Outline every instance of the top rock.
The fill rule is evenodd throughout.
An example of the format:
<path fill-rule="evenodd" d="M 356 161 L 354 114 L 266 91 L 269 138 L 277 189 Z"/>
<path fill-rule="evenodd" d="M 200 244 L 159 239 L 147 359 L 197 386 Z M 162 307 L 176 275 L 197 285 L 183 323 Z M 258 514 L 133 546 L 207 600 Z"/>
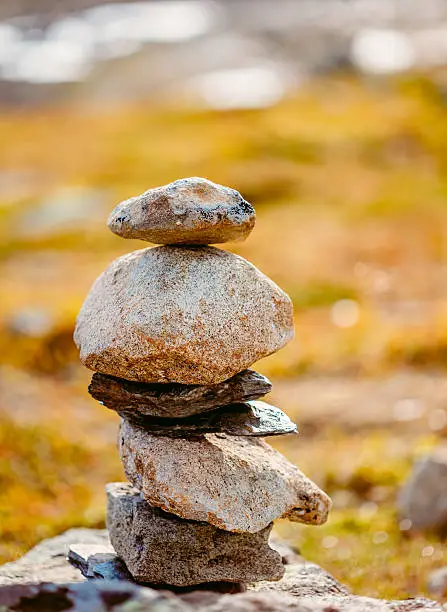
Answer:
<path fill-rule="evenodd" d="M 177 180 L 167 185 L 149 190 L 141 195 L 129 199 L 119 204 L 112 212 L 108 220 L 108 227 L 114 233 L 124 238 L 139 239 L 158 244 L 178 244 L 201 245 L 223 243 L 229 241 L 245 240 L 255 225 L 255 210 L 237 191 L 202 178 L 193 177 Z"/>

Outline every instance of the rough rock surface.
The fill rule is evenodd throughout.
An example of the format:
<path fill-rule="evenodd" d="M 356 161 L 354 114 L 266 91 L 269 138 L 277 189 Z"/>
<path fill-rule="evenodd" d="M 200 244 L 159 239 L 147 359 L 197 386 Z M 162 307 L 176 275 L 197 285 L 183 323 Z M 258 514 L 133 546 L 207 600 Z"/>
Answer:
<path fill-rule="evenodd" d="M 104 612 L 130 609 L 134 612 L 218 612 L 339 612 L 443 612 L 442 606 L 433 601 L 422 598 L 399 601 L 386 601 L 352 595 L 333 578 L 318 566 L 302 561 L 290 551 L 288 555 L 294 562 L 286 566 L 284 578 L 277 582 L 263 582 L 249 586 L 246 592 L 227 595 L 209 590 L 217 585 L 206 585 L 199 588 L 179 590 L 175 593 L 166 589 L 158 590 L 123 581 L 99 580 L 86 581 L 85 577 L 67 561 L 68 548 L 71 543 L 95 547 L 108 544 L 107 532 L 99 530 L 73 529 L 51 540 L 44 541 L 16 562 L 0 566 L 0 584 L 8 586 L 0 586 L 0 605 L 12 610 L 54 612 L 66 609 L 81 612 Z M 47 582 L 42 584 L 43 574 Z M 73 579 L 66 578 L 71 572 Z"/>
<path fill-rule="evenodd" d="M 253 229 L 256 217 L 254 208 L 235 190 L 198 177 L 192 177 L 175 181 L 167 185 L 149 190 L 141 195 L 131 198 L 119 204 L 111 213 L 108 222 L 109 229 L 114 233 L 124 238 L 140 239 L 157 244 L 194 244 L 205 245 L 245 239 Z"/>
<path fill-rule="evenodd" d="M 262 440 L 254 438 L 227 436 L 223 434 L 207 434 L 201 437 L 185 439 L 155 436 L 126 421 L 122 421 L 120 433 L 120 452 L 127 478 L 139 489 L 150 504 L 189 520 L 206 521 L 221 529 L 238 532 L 256 532 L 266 527 L 278 517 L 309 524 L 325 523 L 331 504 L 329 497 L 322 491 L 295 466 Z"/>
<path fill-rule="evenodd" d="M 253 401 L 242 404 L 233 404 L 214 411 L 181 419 L 157 419 L 149 417 L 144 417 L 132 411 L 119 410 L 119 415 L 152 434 L 173 437 L 184 437 L 197 436 L 201 434 L 219 432 L 234 436 L 247 436 L 262 437 L 297 433 L 297 427 L 282 410 L 261 401 Z"/>
<path fill-rule="evenodd" d="M 82 363 L 93 370 L 118 377 L 146 382 L 196 384 L 205 385 L 218 383 L 249 367 L 253 362 L 274 352 L 286 344 L 293 336 L 292 303 L 285 293 L 250 263 L 238 256 L 212 247 L 185 247 L 163 246 L 133 252 L 115 260 L 95 282 L 79 312 L 74 338 L 79 349 Z"/>
<path fill-rule="evenodd" d="M 109 408 L 118 411 L 134 412 L 143 416 L 167 418 L 182 418 L 213 410 L 221 406 L 258 399 L 271 391 L 272 385 L 266 377 L 252 370 L 243 370 L 227 380 L 213 385 L 185 385 L 174 383 L 163 384 L 153 383 L 142 383 L 118 378 L 98 373 L 93 374 L 89 389 L 90 395 Z"/>
<path fill-rule="evenodd" d="M 238 534 L 218 529 L 207 523 L 184 520 L 149 505 L 137 489 L 126 483 L 111 483 L 106 486 L 108 502 L 107 524 L 112 544 L 137 582 L 186 586 L 208 582 L 247 582 L 261 580 L 279 580 L 284 573 L 281 556 L 267 545 L 272 525 L 255 534 Z"/>
<path fill-rule="evenodd" d="M 442 534 L 447 534 L 447 444 L 438 448 L 431 454 L 417 462 L 409 479 L 402 490 L 399 499 L 399 508 L 402 516 L 410 520 L 413 528 L 422 530 L 426 529 L 436 531 Z"/>

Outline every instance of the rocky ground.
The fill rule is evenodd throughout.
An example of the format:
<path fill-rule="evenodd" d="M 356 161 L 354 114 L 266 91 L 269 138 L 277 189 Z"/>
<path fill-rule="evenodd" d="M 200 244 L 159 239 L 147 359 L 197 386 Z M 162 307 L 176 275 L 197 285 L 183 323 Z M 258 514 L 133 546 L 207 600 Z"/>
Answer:
<path fill-rule="evenodd" d="M 72 529 L 57 537 L 42 542 L 18 561 L 0 566 L 0 605 L 7 610 L 25 611 L 32 610 L 47 612 L 72 609 L 81 612 L 104 612 L 108 610 L 142 612 L 174 612 L 198 610 L 209 612 L 254 612 L 261 609 L 265 612 L 280 612 L 287 610 L 298 612 L 383 612 L 408 612 L 430 610 L 441 612 L 444 608 L 436 602 L 423 598 L 400 601 L 388 601 L 356 596 L 317 565 L 307 562 L 284 543 L 275 540 L 272 544 L 282 554 L 286 569 L 284 577 L 277 582 L 262 582 L 245 587 L 222 583 L 205 585 L 198 589 L 190 588 L 173 591 L 137 585 L 126 578 L 121 562 L 110 549 L 106 530 Z M 82 548 L 83 555 L 73 553 Z M 88 550 L 93 553 L 88 560 Z M 69 549 L 72 561 L 68 561 Z"/>

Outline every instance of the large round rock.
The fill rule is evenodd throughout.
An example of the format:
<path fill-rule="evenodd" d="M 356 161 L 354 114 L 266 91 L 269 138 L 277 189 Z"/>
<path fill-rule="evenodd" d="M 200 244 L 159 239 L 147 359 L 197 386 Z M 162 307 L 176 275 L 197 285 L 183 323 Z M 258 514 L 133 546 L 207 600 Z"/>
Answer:
<path fill-rule="evenodd" d="M 162 246 L 133 252 L 115 260 L 95 282 L 79 314 L 75 332 L 75 341 L 80 351 L 81 361 L 92 370 L 130 380 L 165 383 L 172 382 L 203 385 L 221 382 L 285 345 L 293 336 L 293 309 L 289 297 L 272 281 L 251 264 L 237 255 L 211 247 Z"/>

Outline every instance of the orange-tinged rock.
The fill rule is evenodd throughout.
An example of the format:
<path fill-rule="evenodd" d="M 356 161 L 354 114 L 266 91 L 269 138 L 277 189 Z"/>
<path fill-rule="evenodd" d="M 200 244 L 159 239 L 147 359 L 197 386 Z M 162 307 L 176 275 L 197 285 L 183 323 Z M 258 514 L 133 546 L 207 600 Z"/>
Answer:
<path fill-rule="evenodd" d="M 218 383 L 231 377 L 256 361 L 280 349 L 293 338 L 293 308 L 290 299 L 276 284 L 243 258 L 213 247 L 162 246 L 133 252 L 115 260 L 95 282 L 79 313 L 74 338 L 79 349 L 81 362 L 94 371 L 134 381 L 163 383 L 171 382 L 204 385 Z"/>
<path fill-rule="evenodd" d="M 223 434 L 207 434 L 197 438 L 184 439 L 155 436 L 126 421 L 122 421 L 120 433 L 120 453 L 126 475 L 132 484 L 139 489 L 150 504 L 185 519 L 207 522 L 223 530 L 253 533 L 265 528 L 274 520 L 280 517 L 308 524 L 320 524 L 326 521 L 331 502 L 328 496 L 322 491 L 296 467 L 261 439 L 227 436 Z"/>
<path fill-rule="evenodd" d="M 214 244 L 245 239 L 253 229 L 256 217 L 254 208 L 235 190 L 212 182 L 203 178 L 194 177 L 181 179 L 160 187 L 151 189 L 144 193 L 120 203 L 111 213 L 108 222 L 109 229 L 114 233 L 124 238 L 139 239 L 158 244 Z"/>

